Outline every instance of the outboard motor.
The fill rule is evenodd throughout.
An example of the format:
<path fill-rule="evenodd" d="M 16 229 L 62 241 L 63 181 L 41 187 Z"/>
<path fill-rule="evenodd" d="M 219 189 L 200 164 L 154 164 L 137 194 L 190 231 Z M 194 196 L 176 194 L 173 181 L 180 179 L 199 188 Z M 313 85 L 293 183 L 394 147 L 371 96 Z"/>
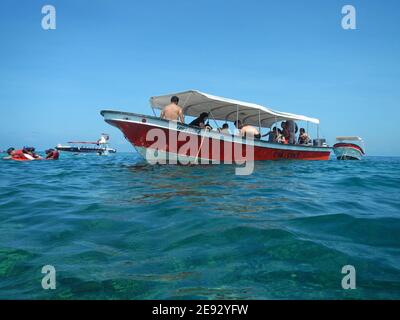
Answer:
<path fill-rule="evenodd" d="M 319 139 L 314 139 L 313 142 L 313 146 L 316 147 L 321 147 L 326 146 L 326 139 L 321 139 L 321 138 Z"/>

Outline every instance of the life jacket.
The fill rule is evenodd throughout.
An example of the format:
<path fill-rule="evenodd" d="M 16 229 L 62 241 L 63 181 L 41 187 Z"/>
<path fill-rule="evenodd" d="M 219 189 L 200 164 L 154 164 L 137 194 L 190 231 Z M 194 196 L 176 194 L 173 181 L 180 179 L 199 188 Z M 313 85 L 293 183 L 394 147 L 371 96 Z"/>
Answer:
<path fill-rule="evenodd" d="M 50 155 L 49 156 L 48 158 L 47 156 L 47 160 L 58 160 L 59 158 L 59 152 L 57 151 L 52 151 Z"/>
<path fill-rule="evenodd" d="M 24 150 L 16 150 L 12 156 L 12 160 L 21 161 L 28 161 L 31 159 L 28 159 L 23 151 Z"/>

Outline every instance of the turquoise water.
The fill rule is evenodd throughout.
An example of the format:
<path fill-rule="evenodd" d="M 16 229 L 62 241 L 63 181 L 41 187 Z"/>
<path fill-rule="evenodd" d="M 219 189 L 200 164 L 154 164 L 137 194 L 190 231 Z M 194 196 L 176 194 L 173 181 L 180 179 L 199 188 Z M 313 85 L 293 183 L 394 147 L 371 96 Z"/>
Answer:
<path fill-rule="evenodd" d="M 145 164 L 135 153 L 103 157 L 88 155 L 75 156 L 63 154 L 60 161 L 18 163 L 0 160 L 0 298 L 5 299 L 292 299 L 336 299 L 400 299 L 400 158 L 368 158 L 363 161 L 294 162 L 288 161 L 258 163 L 252 176 L 235 176 L 233 166 L 152 166 Z M 41 286 L 41 270 L 44 265 L 53 265 L 57 273 L 57 290 L 44 291 Z M 356 269 L 356 290 L 343 290 L 341 268 L 352 264 Z"/>

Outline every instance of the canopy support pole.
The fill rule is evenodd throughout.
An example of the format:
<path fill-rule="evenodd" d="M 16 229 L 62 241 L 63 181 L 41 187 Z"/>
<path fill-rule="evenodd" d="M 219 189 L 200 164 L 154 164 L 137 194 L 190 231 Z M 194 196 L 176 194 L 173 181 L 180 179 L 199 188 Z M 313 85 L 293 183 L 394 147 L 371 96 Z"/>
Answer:
<path fill-rule="evenodd" d="M 237 117 L 236 122 L 237 120 L 236 124 L 238 127 L 239 115 L 239 105 L 237 105 L 237 115 L 236 119 Z M 240 129 L 236 127 L 236 128 L 240 134 Z"/>
<path fill-rule="evenodd" d="M 219 129 L 219 126 L 213 115 L 211 111 L 211 107 L 209 107 L 209 113 L 211 116 L 213 120 L 216 125 L 216 129 Z"/>
<path fill-rule="evenodd" d="M 261 136 L 261 112 L 259 109 L 259 120 L 258 118 L 259 122 L 259 132 Z"/>
<path fill-rule="evenodd" d="M 309 140 L 307 141 L 311 141 L 312 144 L 312 141 L 309 134 L 309 122 L 307 121 L 306 123 L 307 129 L 306 133 Z"/>

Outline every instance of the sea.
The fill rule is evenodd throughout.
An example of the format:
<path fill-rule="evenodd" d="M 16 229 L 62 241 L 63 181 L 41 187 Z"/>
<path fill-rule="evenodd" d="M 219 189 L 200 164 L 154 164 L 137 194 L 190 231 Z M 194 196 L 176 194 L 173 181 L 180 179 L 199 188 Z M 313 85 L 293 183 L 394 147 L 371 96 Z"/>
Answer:
<path fill-rule="evenodd" d="M 136 152 L 106 156 L 62 154 L 59 161 L 16 162 L 0 160 L 0 299 L 290 299 L 400 299 L 400 157 L 367 157 L 361 161 L 269 161 L 256 163 L 253 174 L 246 176 L 237 176 L 233 165 L 160 166 L 146 164 Z"/>

